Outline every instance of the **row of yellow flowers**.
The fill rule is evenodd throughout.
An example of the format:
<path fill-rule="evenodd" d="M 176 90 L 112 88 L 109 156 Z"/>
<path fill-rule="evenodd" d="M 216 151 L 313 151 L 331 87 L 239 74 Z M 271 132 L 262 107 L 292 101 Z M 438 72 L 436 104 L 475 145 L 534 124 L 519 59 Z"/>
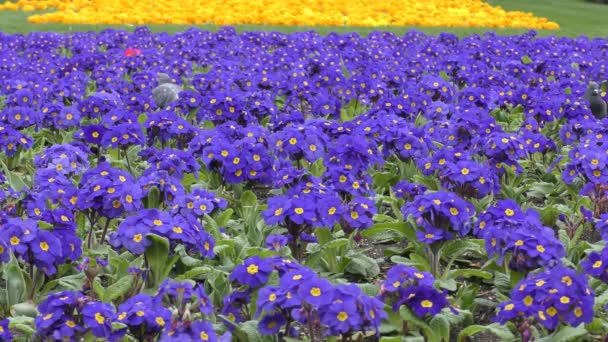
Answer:
<path fill-rule="evenodd" d="M 301 0 L 210 0 L 206 1 L 194 0 L 171 1 L 167 0 L 19 0 L 15 2 L 8 1 L 0 5 L 0 10 L 51 11 L 46 13 L 30 15 L 28 21 L 34 23 L 99 24 L 203 24 L 210 23 L 222 25 L 244 24 L 293 25 L 350 26 L 408 26 L 489 27 L 543 29 L 555 29 L 559 27 L 556 23 L 529 13 L 517 11 L 507 11 L 498 6 L 492 6 L 480 0 Z"/>

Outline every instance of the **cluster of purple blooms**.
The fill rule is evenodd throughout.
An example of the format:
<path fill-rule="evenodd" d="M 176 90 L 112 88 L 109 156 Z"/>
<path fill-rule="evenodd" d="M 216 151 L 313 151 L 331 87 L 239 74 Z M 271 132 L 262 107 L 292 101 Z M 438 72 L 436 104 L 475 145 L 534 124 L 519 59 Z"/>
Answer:
<path fill-rule="evenodd" d="M 509 267 L 514 270 L 521 271 L 530 271 L 542 267 L 552 267 L 561 263 L 561 259 L 565 254 L 563 245 L 557 238 L 553 229 L 544 226 L 540 220 L 540 215 L 532 209 L 524 211 L 513 200 L 500 200 L 493 206 L 480 215 L 474 231 L 476 236 L 485 240 L 485 246 L 489 257 L 498 256 L 498 262 L 503 263 L 506 256 L 510 255 Z"/>
<path fill-rule="evenodd" d="M 335 285 L 320 277 L 312 270 L 289 260 L 278 257 L 264 259 L 254 256 L 244 260 L 243 264 L 237 266 L 231 274 L 230 279 L 242 287 L 224 299 L 224 307 L 222 313 L 237 323 L 246 319 L 248 311 L 244 309 L 252 298 L 253 291 L 257 290 L 256 310 L 252 317 L 259 320 L 259 331 L 265 335 L 277 334 L 284 328 L 282 335 L 297 337 L 306 329 L 322 330 L 326 336 L 338 336 L 359 331 L 374 331 L 378 333 L 382 319 L 387 317 L 380 299 L 366 295 L 356 284 L 343 284 Z M 276 271 L 279 277 L 278 285 L 267 285 L 270 275 Z"/>
<path fill-rule="evenodd" d="M 416 234 L 418 240 L 430 244 L 443 241 L 451 240 L 457 237 L 465 237 L 469 232 L 472 225 L 471 219 L 475 213 L 475 209 L 472 204 L 462 199 L 454 193 L 438 191 L 440 192 L 429 192 L 416 196 L 412 201 L 407 203 L 402 209 L 405 218 L 410 216 L 415 222 L 418 228 Z"/>
<path fill-rule="evenodd" d="M 590 323 L 593 319 L 594 294 L 585 276 L 568 267 L 558 266 L 532 275 L 519 282 L 511 292 L 510 300 L 499 304 L 498 322 L 504 323 L 519 317 L 533 317 L 542 325 L 548 329 L 553 330 L 561 323 L 577 326 L 582 323 Z"/>
<path fill-rule="evenodd" d="M 122 341 L 127 331 L 138 340 L 149 340 L 158 337 L 160 341 L 196 340 L 207 341 L 230 341 L 230 333 L 217 337 L 212 324 L 207 320 L 214 315 L 213 307 L 201 284 L 194 285 L 190 282 L 177 282 L 165 280 L 155 295 L 140 293 L 126 300 L 116 308 L 112 304 L 101 302 L 80 292 L 67 291 L 51 294 L 38 306 L 39 314 L 35 321 L 36 337 L 45 340 L 77 340 L 89 333 L 96 337 L 111 341 Z M 10 340 L 4 336 L 0 329 L 0 337 Z"/>
<path fill-rule="evenodd" d="M 224 188 L 233 185 L 273 190 L 262 216 L 267 224 L 287 228 L 289 234 L 268 236 L 265 244 L 276 252 L 296 239 L 312 241 L 311 228 L 322 227 L 348 232 L 369 228 L 382 205 L 376 192 L 391 189 L 406 202 L 401 212 L 416 223 L 418 240 L 430 244 L 468 236 L 473 227 L 474 201 L 500 194 L 508 167 L 517 175 L 525 171 L 521 160 L 565 147 L 570 151 L 560 179 L 598 200 L 605 196 L 608 173 L 606 152 L 607 120 L 596 120 L 582 97 L 589 80 L 608 78 L 604 40 L 539 38 L 533 33 L 504 38 L 491 33 L 460 38 L 447 33 L 432 37 L 413 31 L 402 36 L 376 31 L 367 36 L 340 34 L 253 32 L 238 34 L 229 27 L 214 33 L 193 29 L 173 35 L 151 33 L 146 27 L 131 33 L 113 30 L 92 33 L 13 35 L 0 34 L 0 152 L 3 156 L 0 178 L 0 262 L 8 262 L 12 256 L 52 277 L 60 266 L 76 264 L 83 254 L 77 218 L 88 217 L 91 230 L 102 221 L 112 228 L 107 240 L 114 249 L 140 256 L 149 245 L 148 234 L 156 234 L 202 258 L 214 258 L 214 238 L 203 227 L 204 218 L 228 204 L 212 192 L 186 184 L 187 177 L 208 185 L 216 175 Z M 377 299 L 363 294 L 356 285 L 336 285 L 287 259 L 250 257 L 229 274 L 237 289 L 225 298 L 221 313 L 234 323 L 259 318 L 261 333 L 299 336 L 306 326 L 321 327 L 328 336 L 378 330 L 384 314 L 382 300 L 393 297 L 393 310 L 405 304 L 421 317 L 434 315 L 449 305 L 445 294 L 434 288 L 431 275 L 405 266 L 391 267 Z M 560 265 L 565 249 L 535 210 L 523 211 L 515 202 L 505 198 L 479 215 L 472 235 L 485 240 L 488 256 L 510 257 L 509 268 L 526 272 L 546 268 L 540 273 L 532 273 L 513 290 L 511 301 L 502 304 L 498 320 L 505 322 L 520 317 L 534 317 L 550 330 L 563 322 L 573 325 L 591 320 L 592 295 L 585 277 Z M 155 336 L 166 342 L 196 336 L 204 341 L 218 338 L 206 317 L 213 311 L 201 285 L 166 282 L 156 296 L 137 294 L 114 308 L 77 291 L 52 294 L 38 306 L 37 333 L 47 339 L 73 338 L 90 331 L 95 337 L 118 340 L 127 332 L 143 340 Z M 182 88 L 178 100 L 160 108 L 152 96 L 161 72 Z M 586 274 L 606 282 L 608 249 L 590 253 L 581 265 Z M 424 177 L 437 178 L 442 189 L 432 192 L 409 174 L 392 175 L 396 165 L 412 165 Z M 23 189 L 4 189 L 14 186 L 15 177 L 33 165 L 19 165 L 21 155 L 35 150 L 32 175 Z M 597 205 L 592 215 L 604 240 L 608 240 L 608 208 Z M 202 317 L 184 320 L 186 307 L 197 307 Z M 0 322 L 0 339 L 11 340 L 6 319 Z M 398 177 L 387 186 L 376 187 L 381 175 Z M 500 118 L 505 113 L 524 116 L 521 121 Z M 135 57 L 123 54 L 131 46 L 142 52 Z M 257 313 L 245 309 L 253 300 L 255 290 Z M 548 137 L 556 122 L 560 127 L 557 136 Z M 268 284 L 272 272 L 278 273 L 278 283 Z M 112 323 L 127 325 L 116 329 Z"/>
<path fill-rule="evenodd" d="M 389 298 L 393 302 L 392 311 L 399 311 L 400 306 L 405 305 L 411 309 L 415 314 L 421 318 L 429 316 L 434 316 L 450 305 L 447 296 L 447 291 L 441 292 L 434 287 L 435 279 L 430 273 L 419 271 L 413 267 L 398 264 L 392 267 L 387 271 L 386 278 L 381 284 L 380 298 L 384 300 Z"/>
<path fill-rule="evenodd" d="M 172 215 L 167 212 L 154 209 L 143 209 L 126 218 L 122 221 L 115 232 L 110 235 L 109 240 L 110 244 L 117 250 L 124 248 L 135 255 L 143 254 L 151 243 L 146 237 L 149 234 L 155 234 L 164 237 L 173 244 L 180 244 L 204 258 L 214 258 L 213 248 L 215 244 L 213 237 L 203 229 L 200 223 L 194 215 L 183 216 L 179 215 Z"/>
<path fill-rule="evenodd" d="M 52 219 L 65 220 L 66 225 L 62 227 L 58 225 L 52 230 L 46 230 L 39 228 L 38 223 L 32 219 L 8 218 L 6 222 L 2 222 L 2 229 L 0 229 L 0 262 L 6 262 L 10 260 L 10 252 L 21 260 L 35 266 L 47 275 L 52 275 L 56 273 L 58 266 L 68 262 L 78 261 L 82 253 L 81 241 L 76 234 L 73 222 L 73 217 L 70 212 L 58 213 L 47 213 L 46 214 L 53 215 Z M 49 220 L 50 224 L 55 221 Z"/>

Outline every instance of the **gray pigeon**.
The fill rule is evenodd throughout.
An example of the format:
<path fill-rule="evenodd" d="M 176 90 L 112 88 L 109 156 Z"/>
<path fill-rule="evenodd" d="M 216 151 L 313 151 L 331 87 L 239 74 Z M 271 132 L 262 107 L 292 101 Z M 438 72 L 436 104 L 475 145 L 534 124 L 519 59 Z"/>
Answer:
<path fill-rule="evenodd" d="M 606 117 L 607 113 L 607 106 L 606 102 L 602 99 L 600 94 L 601 90 L 598 84 L 592 81 L 589 86 L 585 92 L 584 98 L 588 100 L 591 111 L 594 116 L 598 119 L 602 119 Z"/>
<path fill-rule="evenodd" d="M 157 77 L 159 85 L 153 89 L 153 98 L 159 108 L 164 108 L 168 104 L 175 101 L 179 98 L 179 94 L 183 89 L 182 87 L 172 83 L 173 81 L 168 75 L 163 73 L 159 73 Z"/>

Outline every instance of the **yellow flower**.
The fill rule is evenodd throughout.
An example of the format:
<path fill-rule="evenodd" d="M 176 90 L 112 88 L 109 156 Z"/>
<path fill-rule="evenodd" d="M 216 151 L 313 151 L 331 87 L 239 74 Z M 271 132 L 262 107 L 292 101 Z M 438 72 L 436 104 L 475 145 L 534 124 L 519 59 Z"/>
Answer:
<path fill-rule="evenodd" d="M 73 0 L 69 1 L 47 0 L 19 0 L 15 2 L 7 1 L 0 5 L 0 10 L 19 10 L 30 11 L 54 8 L 54 12 L 30 15 L 28 21 L 34 23 L 97 24 L 181 24 L 186 25 L 211 23 L 221 25 L 250 24 L 286 25 L 378 27 L 383 26 L 407 26 L 411 25 L 455 27 L 489 27 L 543 29 L 558 29 L 559 25 L 546 19 L 522 11 L 507 11 L 499 6 L 493 6 L 480 0 L 361 0 L 357 1 L 325 0 L 254 0 L 250 1 L 234 0 L 210 0 L 205 2 L 190 0 L 177 1 L 167 0 Z"/>

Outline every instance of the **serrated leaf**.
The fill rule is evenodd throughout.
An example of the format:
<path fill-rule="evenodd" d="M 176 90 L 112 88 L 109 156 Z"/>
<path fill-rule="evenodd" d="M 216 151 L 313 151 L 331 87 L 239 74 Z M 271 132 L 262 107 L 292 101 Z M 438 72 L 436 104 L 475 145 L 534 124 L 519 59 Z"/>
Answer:
<path fill-rule="evenodd" d="M 325 249 L 337 249 L 348 245 L 349 243 L 349 239 L 343 238 L 339 238 L 328 242 L 324 245 L 322 246 L 324 250 Z"/>
<path fill-rule="evenodd" d="M 78 274 L 67 276 L 57 279 L 52 280 L 45 284 L 45 285 L 41 291 L 40 290 L 41 294 L 45 294 L 53 290 L 57 291 L 60 290 L 64 290 L 77 291 L 82 289 L 84 282 L 86 277 L 84 273 L 78 273 Z"/>
<path fill-rule="evenodd" d="M 435 315 L 437 316 L 433 317 L 429 323 L 430 326 L 441 339 L 443 341 L 448 342 L 450 337 L 450 325 L 446 318 L 440 315 Z"/>
<path fill-rule="evenodd" d="M 436 286 L 450 291 L 456 291 L 457 289 L 457 284 L 455 280 L 453 279 L 449 279 L 437 278 L 435 284 Z"/>
<path fill-rule="evenodd" d="M 430 271 L 430 264 L 426 258 L 415 253 L 410 254 L 409 259 L 398 255 L 392 256 L 390 259 L 392 262 L 414 267 L 421 271 Z"/>
<path fill-rule="evenodd" d="M 415 230 L 406 222 L 386 222 L 384 223 L 378 223 L 367 229 L 362 231 L 361 234 L 364 237 L 372 239 L 376 236 L 388 232 L 399 238 L 408 238 L 408 240 L 415 241 Z"/>
<path fill-rule="evenodd" d="M 194 174 L 190 173 L 185 173 L 181 181 L 182 186 L 187 189 L 190 189 L 190 186 L 196 183 L 197 181 L 197 180 Z"/>
<path fill-rule="evenodd" d="M 9 329 L 13 331 L 18 331 L 24 334 L 28 337 L 31 337 L 36 331 L 34 327 L 34 318 L 26 316 L 19 316 L 15 317 L 9 317 Z"/>
<path fill-rule="evenodd" d="M 223 227 L 225 227 L 228 223 L 228 222 L 231 218 L 234 212 L 234 210 L 230 208 L 228 208 L 217 217 L 215 221 L 216 221 L 218 226 Z"/>
<path fill-rule="evenodd" d="M 101 284 L 101 283 L 98 278 L 96 278 L 93 280 L 92 287 L 94 292 L 97 296 L 99 299 L 103 301 L 105 294 L 105 289 Z"/>
<path fill-rule="evenodd" d="M 447 242 L 442 246 L 441 251 L 441 255 L 447 259 L 453 259 L 466 253 L 473 253 L 479 255 L 484 255 L 485 252 L 484 247 L 484 240 L 480 239 L 461 239 L 457 240 L 452 240 Z"/>
<path fill-rule="evenodd" d="M 356 274 L 361 275 L 367 278 L 374 277 L 380 273 L 380 268 L 375 260 L 363 254 L 357 254 L 352 256 L 350 262 L 346 267 L 345 272 L 352 274 Z"/>
<path fill-rule="evenodd" d="M 248 207 L 252 207 L 257 206 L 258 200 L 257 201 L 257 196 L 252 191 L 248 190 L 244 192 L 243 192 L 240 198 L 241 205 L 243 208 Z"/>
<path fill-rule="evenodd" d="M 175 280 L 181 281 L 191 279 L 200 275 L 208 273 L 209 273 L 212 269 L 206 266 L 201 266 L 203 267 L 197 267 L 190 270 L 175 278 Z"/>
<path fill-rule="evenodd" d="M 406 321 L 410 324 L 421 329 L 425 335 L 425 339 L 431 341 L 439 341 L 434 330 L 430 326 L 427 322 L 417 316 L 411 309 L 404 305 L 399 308 L 399 315 L 402 320 Z"/>
<path fill-rule="evenodd" d="M 132 275 L 128 275 L 121 278 L 116 282 L 106 288 L 104 294 L 103 301 L 108 302 L 114 301 L 114 300 L 119 298 L 126 294 L 131 288 L 134 282 L 134 278 Z"/>
<path fill-rule="evenodd" d="M 480 332 L 485 331 L 489 331 L 496 335 L 500 340 L 506 342 L 515 340 L 515 337 L 511 331 L 505 326 L 494 323 L 487 326 L 477 325 L 471 325 L 463 329 L 459 334 L 457 340 L 459 342 L 466 342 L 467 340 L 466 338 L 474 335 Z"/>
<path fill-rule="evenodd" d="M 238 324 L 238 330 L 244 333 L 247 338 L 247 341 L 256 342 L 274 341 L 273 336 L 265 336 L 260 333 L 258 326 L 258 321 L 253 320 Z"/>
<path fill-rule="evenodd" d="M 357 285 L 361 290 L 364 293 L 369 296 L 376 296 L 379 292 L 379 287 L 373 284 L 357 284 Z"/>
<path fill-rule="evenodd" d="M 563 342 L 576 341 L 580 337 L 588 335 L 588 331 L 584 328 L 584 324 L 580 324 L 579 326 L 575 327 L 567 326 L 563 326 L 557 331 L 553 334 L 549 336 L 539 339 L 538 342 Z"/>

